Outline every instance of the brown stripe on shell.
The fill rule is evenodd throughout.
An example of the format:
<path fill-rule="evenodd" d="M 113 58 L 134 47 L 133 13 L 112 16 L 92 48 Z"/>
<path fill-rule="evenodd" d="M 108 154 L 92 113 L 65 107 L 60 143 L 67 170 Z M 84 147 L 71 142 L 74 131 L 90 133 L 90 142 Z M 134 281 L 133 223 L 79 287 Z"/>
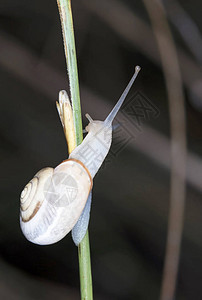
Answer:
<path fill-rule="evenodd" d="M 22 220 L 23 222 L 27 222 L 31 220 L 36 214 L 41 206 L 42 203 L 39 201 L 36 206 L 33 212 L 29 217 L 30 218 L 24 219 L 22 216 Z"/>
<path fill-rule="evenodd" d="M 90 192 L 91 190 L 93 185 L 93 181 L 90 173 L 87 167 L 80 161 L 76 159 L 72 158 L 71 159 L 67 159 L 62 162 L 62 163 L 65 162 L 70 161 L 74 161 L 81 165 L 86 171 L 90 179 L 91 183 Z"/>
<path fill-rule="evenodd" d="M 32 190 L 33 186 L 33 182 L 31 181 L 35 178 L 37 179 L 37 183 L 36 184 L 34 184 L 38 186 L 39 178 L 35 176 L 34 176 L 32 180 L 31 179 L 25 187 L 23 191 L 24 191 L 26 187 L 30 184 L 31 186 L 29 190 L 27 187 L 27 191 L 29 192 L 28 198 L 30 194 L 30 190 Z M 21 201 L 21 199 L 22 199 L 24 198 L 20 198 L 20 203 L 20 207 L 22 211 L 26 211 L 29 207 L 29 206 L 25 209 L 23 209 L 23 204 L 24 206 L 27 200 L 24 202 Z M 31 198 L 33 199 L 36 193 L 36 192 L 35 190 L 34 196 Z M 37 187 L 36 188 L 37 190 Z M 26 195 L 25 196 L 26 198 Z"/>

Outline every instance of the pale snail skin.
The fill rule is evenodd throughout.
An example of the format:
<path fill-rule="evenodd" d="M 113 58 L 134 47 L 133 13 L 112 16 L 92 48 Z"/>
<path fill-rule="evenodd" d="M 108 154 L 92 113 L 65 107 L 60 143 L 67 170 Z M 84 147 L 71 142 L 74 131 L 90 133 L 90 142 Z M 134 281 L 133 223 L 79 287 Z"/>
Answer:
<path fill-rule="evenodd" d="M 91 204 L 92 200 L 92 190 L 91 190 L 84 208 L 81 215 L 80 216 L 74 227 L 73 227 L 71 232 L 72 234 L 72 238 L 76 246 L 78 246 L 83 239 L 85 235 L 88 228 L 89 221 L 90 217 Z"/>
<path fill-rule="evenodd" d="M 73 229 L 72 234 L 75 244 L 78 245 L 84 236 L 87 229 L 90 215 L 92 180 L 98 171 L 107 155 L 111 145 L 112 139 L 112 123 L 128 93 L 140 70 L 140 66 L 136 66 L 134 74 L 119 100 L 108 116 L 104 121 L 93 121 L 88 114 L 87 116 L 89 123 L 86 129 L 88 133 L 81 144 L 74 149 L 69 156 L 69 159 L 58 165 L 55 169 L 51 168 L 45 168 L 39 171 L 29 183 L 25 187 L 21 194 L 20 224 L 23 233 L 28 240 L 36 244 L 45 245 L 56 243 L 69 233 Z"/>

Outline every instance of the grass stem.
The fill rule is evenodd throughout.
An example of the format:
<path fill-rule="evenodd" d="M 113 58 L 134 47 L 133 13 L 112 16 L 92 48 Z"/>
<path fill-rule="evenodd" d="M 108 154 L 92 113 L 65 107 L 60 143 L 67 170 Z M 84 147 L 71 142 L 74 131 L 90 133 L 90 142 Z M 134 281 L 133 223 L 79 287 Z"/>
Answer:
<path fill-rule="evenodd" d="M 71 0 L 57 0 L 60 16 L 62 28 L 63 37 L 65 53 L 66 58 L 70 89 L 72 107 L 73 109 L 73 114 L 75 133 L 76 141 L 75 146 L 80 144 L 83 138 L 82 129 L 82 123 L 80 102 L 80 98 L 78 77 L 77 64 L 75 43 L 73 26 L 73 22 L 71 8 Z M 88 231 L 80 244 L 79 244 L 78 248 L 79 264 L 80 280 L 81 300 L 93 300 L 92 284 L 91 265 L 90 254 L 89 237 Z"/>

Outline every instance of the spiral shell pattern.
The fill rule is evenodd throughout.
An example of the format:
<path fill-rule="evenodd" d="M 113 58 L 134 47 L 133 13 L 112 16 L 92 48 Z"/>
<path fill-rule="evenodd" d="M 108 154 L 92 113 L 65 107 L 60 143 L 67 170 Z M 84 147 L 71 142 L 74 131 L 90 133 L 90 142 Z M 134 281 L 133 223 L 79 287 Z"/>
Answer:
<path fill-rule="evenodd" d="M 46 184 L 47 180 L 53 173 L 53 168 L 45 168 L 41 170 L 33 177 L 33 178 L 25 187 L 22 192 L 20 198 L 20 211 L 21 217 L 23 222 L 27 222 L 31 220 L 35 215 L 38 211 L 43 202 L 44 198 L 43 195 L 44 185 Z"/>
<path fill-rule="evenodd" d="M 79 161 L 72 159 L 70 159 L 63 162 L 54 169 L 50 168 L 46 168 L 39 171 L 29 183 L 25 187 L 21 194 L 20 225 L 23 233 L 28 240 L 36 244 L 43 245 L 52 244 L 62 239 L 74 226 L 78 220 L 85 206 L 89 194 L 92 187 L 92 179 L 90 174 L 86 167 Z"/>

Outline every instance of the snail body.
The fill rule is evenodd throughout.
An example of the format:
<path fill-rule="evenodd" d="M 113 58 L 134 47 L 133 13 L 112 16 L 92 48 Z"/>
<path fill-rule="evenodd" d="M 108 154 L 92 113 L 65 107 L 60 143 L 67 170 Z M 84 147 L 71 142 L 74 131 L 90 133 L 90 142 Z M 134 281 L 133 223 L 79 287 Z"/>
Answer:
<path fill-rule="evenodd" d="M 46 168 L 39 171 L 29 183 L 25 187 L 21 194 L 20 203 L 20 224 L 23 233 L 28 240 L 36 244 L 42 245 L 46 245 L 54 243 L 60 240 L 70 231 L 74 228 L 73 232 L 77 245 L 85 234 L 89 220 L 91 197 L 92 181 L 102 164 L 109 151 L 112 140 L 112 123 L 132 85 L 140 69 L 141 68 L 137 67 L 135 73 L 117 103 L 108 116 L 104 121 L 94 121 L 87 113 L 89 123 L 86 129 L 88 133 L 81 144 L 72 151 L 68 159 L 58 165 L 55 169 L 51 168 Z M 90 198 L 88 206 L 86 203 L 88 198 Z M 83 224 L 85 230 L 80 230 Z M 79 219 L 80 223 L 76 224 Z"/>
<path fill-rule="evenodd" d="M 92 190 L 91 190 L 84 208 L 81 215 L 80 216 L 74 227 L 73 227 L 71 232 L 72 234 L 72 238 L 76 246 L 78 246 L 83 239 L 85 235 L 88 228 L 89 221 L 90 217 L 91 204 L 92 200 Z"/>

